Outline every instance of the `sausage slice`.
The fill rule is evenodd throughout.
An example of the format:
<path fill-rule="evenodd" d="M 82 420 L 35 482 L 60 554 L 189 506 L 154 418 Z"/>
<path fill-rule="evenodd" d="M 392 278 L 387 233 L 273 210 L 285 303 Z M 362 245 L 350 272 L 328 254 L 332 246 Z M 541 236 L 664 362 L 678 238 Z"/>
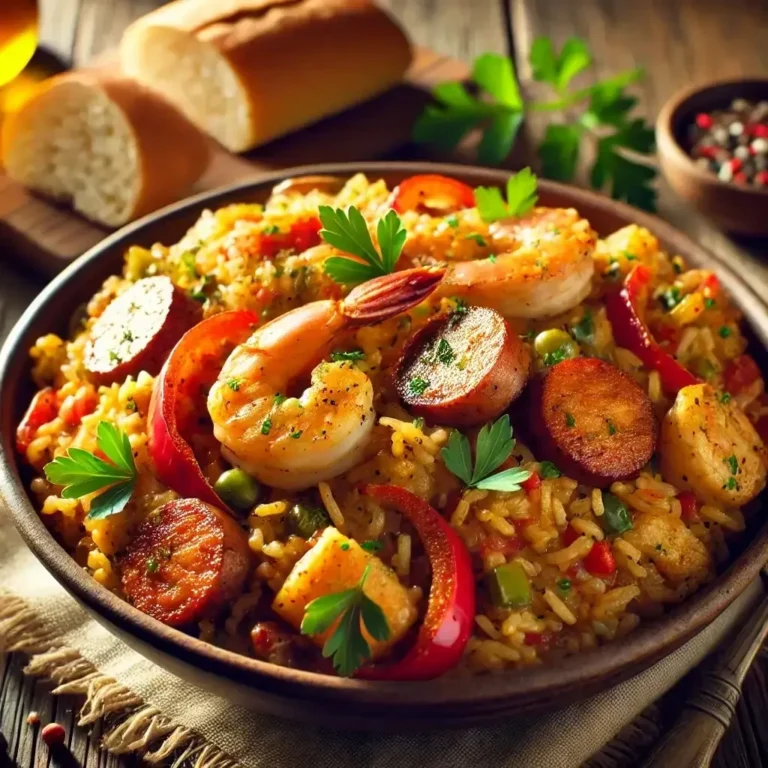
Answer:
<path fill-rule="evenodd" d="M 240 593 L 250 569 L 251 556 L 246 534 L 233 518 L 220 510 L 197 499 L 178 499 L 163 505 L 142 524 L 121 562 L 123 591 L 130 602 L 143 612 L 170 626 L 182 626 L 211 616 Z"/>
<path fill-rule="evenodd" d="M 527 412 L 528 432 L 540 458 L 552 461 L 566 474 L 584 484 L 607 488 L 613 481 L 629 479 L 637 475 L 653 455 L 657 442 L 658 426 L 649 397 L 630 377 L 612 365 L 599 359 L 581 357 L 563 361 L 549 369 L 545 376 L 531 386 Z"/>
<path fill-rule="evenodd" d="M 411 411 L 436 423 L 458 426 L 469 426 L 486 422 L 501 414 L 522 392 L 527 381 L 530 364 L 529 349 L 512 331 L 506 320 L 495 310 L 479 307 L 471 307 L 460 312 L 433 318 L 409 340 L 397 368 L 396 383 L 398 394 Z"/>
<path fill-rule="evenodd" d="M 85 366 L 94 381 L 100 385 L 122 380 L 143 370 L 155 376 L 159 372 L 168 354 L 182 335 L 201 319 L 201 306 L 177 288 L 167 276 L 142 278 L 110 303 L 91 329 L 91 338 L 85 349 Z"/>

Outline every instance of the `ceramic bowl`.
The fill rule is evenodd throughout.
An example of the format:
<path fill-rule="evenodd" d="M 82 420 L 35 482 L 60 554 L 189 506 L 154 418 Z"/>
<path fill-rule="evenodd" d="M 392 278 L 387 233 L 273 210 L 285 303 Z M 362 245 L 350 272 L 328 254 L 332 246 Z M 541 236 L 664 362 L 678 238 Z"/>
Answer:
<path fill-rule="evenodd" d="M 687 133 L 697 114 L 728 107 L 735 98 L 743 98 L 753 101 L 768 100 L 768 78 L 717 82 L 684 90 L 671 97 L 662 108 L 656 123 L 657 150 L 662 172 L 669 184 L 675 192 L 724 229 L 737 234 L 764 236 L 768 235 L 768 187 L 757 187 L 753 185 L 742 185 L 721 181 L 714 173 L 698 167 L 686 151 Z"/>
<path fill-rule="evenodd" d="M 32 392 L 28 350 L 38 336 L 48 332 L 66 333 L 67 317 L 111 274 L 119 271 L 126 246 L 177 241 L 202 210 L 236 202 L 265 200 L 273 187 L 287 177 L 321 173 L 346 176 L 359 172 L 394 183 L 416 173 L 443 173 L 475 186 L 504 184 L 506 172 L 459 166 L 395 163 L 360 163 L 299 168 L 200 195 L 157 212 L 113 234 L 72 264 L 41 293 L 13 329 L 0 354 L 0 490 L 23 538 L 47 569 L 93 616 L 137 650 L 178 675 L 237 702 L 265 712 L 337 727 L 416 729 L 439 726 L 465 726 L 583 698 L 639 672 L 672 651 L 708 624 L 748 585 L 768 558 L 768 526 L 753 525 L 729 568 L 712 583 L 659 620 L 645 624 L 621 641 L 545 666 L 472 678 L 445 678 L 427 682 L 389 683 L 351 680 L 280 667 L 222 650 L 148 617 L 100 586 L 58 545 L 39 518 L 26 492 L 25 474 L 14 451 L 14 431 Z M 538 188 L 542 205 L 576 207 L 603 236 L 632 221 L 648 228 L 658 236 L 666 249 L 682 255 L 690 265 L 713 268 L 713 259 L 690 239 L 661 220 L 591 192 L 542 181 Z M 752 353 L 764 364 L 768 330 L 768 312 L 752 292 L 729 270 L 716 266 L 722 284 L 740 306 L 752 331 Z"/>

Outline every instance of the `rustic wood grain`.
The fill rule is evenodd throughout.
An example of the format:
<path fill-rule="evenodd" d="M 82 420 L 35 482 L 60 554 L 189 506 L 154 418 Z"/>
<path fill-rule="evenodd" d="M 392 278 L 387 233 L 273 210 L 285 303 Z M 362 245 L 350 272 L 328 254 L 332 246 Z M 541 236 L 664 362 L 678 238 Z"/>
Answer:
<path fill-rule="evenodd" d="M 530 87 L 530 74 L 524 60 L 533 38 L 544 33 L 559 44 L 574 33 L 588 40 L 595 54 L 597 77 L 640 64 L 648 71 L 646 82 L 636 88 L 645 114 L 652 118 L 665 98 L 682 85 L 717 77 L 762 73 L 768 70 L 768 4 L 763 0 L 578 0 L 381 0 L 407 28 L 415 42 L 467 60 L 486 50 L 505 52 L 510 32 L 504 18 L 511 18 L 521 78 Z M 13 655 L 0 658 L 0 731 L 10 747 L 4 759 L 0 738 L 0 766 L 10 762 L 19 766 L 81 765 L 85 768 L 124 768 L 135 761 L 113 758 L 98 748 L 98 733 L 88 734 L 74 727 L 77 702 L 68 697 L 55 701 L 44 684 L 23 679 L 21 658 Z M 157 0 L 42 0 L 42 40 L 58 52 L 82 64 L 115 44 L 126 24 L 161 3 Z M 713 764 L 718 768 L 768 765 L 768 746 L 765 725 L 768 708 L 768 653 L 747 679 L 737 715 Z M 768 268 L 754 257 L 768 252 L 766 243 L 747 243 L 749 255 L 661 190 L 661 213 L 703 241 L 716 255 L 737 267 L 768 302 Z M 41 285 L 37 279 L 23 276 L 0 261 L 0 339 L 4 335 Z M 53 760 L 38 738 L 39 731 L 26 725 L 26 715 L 33 706 L 46 721 L 54 718 L 67 727 L 71 760 Z M 453 75 L 438 67 L 432 74 L 435 82 Z M 541 135 L 542 123 L 531 122 L 534 135 Z"/>

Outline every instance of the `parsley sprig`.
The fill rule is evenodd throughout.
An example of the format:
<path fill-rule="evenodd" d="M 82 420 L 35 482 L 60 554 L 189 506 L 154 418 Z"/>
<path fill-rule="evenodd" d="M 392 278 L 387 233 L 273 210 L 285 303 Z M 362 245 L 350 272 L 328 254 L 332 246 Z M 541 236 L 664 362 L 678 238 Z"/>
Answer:
<path fill-rule="evenodd" d="M 520 489 L 520 484 L 531 476 L 531 472 L 515 467 L 492 475 L 495 470 L 509 458 L 515 446 L 515 441 L 512 436 L 513 432 L 508 415 L 504 414 L 493 425 L 487 424 L 481 429 L 477 439 L 474 468 L 469 441 L 465 436 L 456 430 L 452 431 L 447 445 L 441 451 L 446 467 L 464 483 L 467 488 L 501 491 L 516 491 Z"/>
<path fill-rule="evenodd" d="M 535 205 L 538 200 L 537 187 L 537 177 L 532 173 L 530 168 L 525 168 L 508 179 L 506 187 L 506 202 L 500 190 L 495 187 L 479 187 L 475 189 L 475 200 L 478 211 L 482 219 L 487 222 L 491 222 L 501 219 L 514 216 L 521 216 L 529 212 Z"/>
<path fill-rule="evenodd" d="M 654 133 L 643 119 L 629 116 L 638 99 L 627 94 L 625 89 L 643 77 L 643 69 L 635 68 L 583 88 L 574 89 L 570 86 L 574 78 L 592 65 L 593 57 L 586 43 L 577 37 L 569 38 L 558 53 L 548 38 L 540 37 L 532 44 L 529 59 L 534 80 L 552 88 L 554 99 L 539 101 L 525 101 L 518 85 L 513 60 L 497 54 L 485 53 L 475 60 L 469 88 L 458 82 L 441 83 L 433 91 L 435 103 L 427 106 L 414 127 L 414 140 L 447 149 L 455 147 L 472 129 L 480 128 L 482 135 L 477 151 L 482 164 L 499 165 L 510 152 L 526 113 L 566 111 L 569 120 L 549 123 L 538 151 L 543 175 L 560 181 L 571 181 L 575 174 L 583 141 L 590 138 L 595 144 L 595 160 L 590 171 L 590 184 L 597 189 L 609 189 L 613 197 L 650 210 L 654 210 L 656 192 L 650 185 L 657 171 L 639 156 L 654 150 Z"/>
<path fill-rule="evenodd" d="M 63 487 L 62 498 L 79 498 L 100 491 L 105 491 L 92 500 L 88 517 L 92 519 L 102 519 L 119 512 L 126 506 L 133 492 L 137 477 L 137 472 L 130 443 L 126 434 L 109 422 L 101 421 L 97 428 L 97 446 L 110 461 L 105 461 L 92 453 L 80 448 L 69 448 L 66 455 L 57 458 L 45 465 L 44 472 L 50 482 Z"/>
<path fill-rule="evenodd" d="M 325 261 L 325 271 L 335 282 L 350 285 L 359 283 L 393 272 L 405 242 L 407 234 L 396 211 L 390 210 L 377 224 L 378 251 L 374 245 L 366 221 L 356 206 L 350 206 L 346 211 L 328 206 L 319 206 L 319 215 L 323 228 L 319 234 L 325 242 L 357 258 L 331 257 Z"/>
<path fill-rule="evenodd" d="M 378 641 L 386 641 L 390 635 L 390 629 L 382 609 L 364 593 L 363 588 L 370 571 L 370 563 L 365 569 L 358 584 L 350 589 L 316 598 L 307 605 L 301 627 L 301 632 L 309 636 L 324 633 L 338 620 L 338 624 L 332 635 L 325 642 L 322 653 L 325 658 L 331 658 L 335 669 L 342 676 L 350 676 L 367 660 L 371 657 L 371 649 L 362 632 L 363 625 L 371 637 Z"/>

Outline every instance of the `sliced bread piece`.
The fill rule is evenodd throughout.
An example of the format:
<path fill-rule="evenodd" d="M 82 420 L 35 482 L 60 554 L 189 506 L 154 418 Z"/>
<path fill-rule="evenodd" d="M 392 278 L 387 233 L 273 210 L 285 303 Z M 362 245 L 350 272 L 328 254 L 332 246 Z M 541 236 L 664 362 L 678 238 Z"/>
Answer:
<path fill-rule="evenodd" d="M 183 197 L 207 167 L 210 153 L 210 141 L 176 109 L 161 96 L 128 78 L 111 76 L 95 71 L 60 75 L 42 83 L 38 91 L 19 111 L 8 116 L 2 126 L 2 156 L 6 171 L 11 178 L 43 194 L 72 204 L 76 210 L 92 220 L 111 227 L 116 227 Z"/>
<path fill-rule="evenodd" d="M 163 93 L 200 127 L 233 152 L 243 151 L 383 92 L 401 79 L 411 61 L 410 44 L 398 25 L 368 0 L 176 0 L 144 16 L 127 29 L 121 43 L 121 64 L 126 73 Z"/>

